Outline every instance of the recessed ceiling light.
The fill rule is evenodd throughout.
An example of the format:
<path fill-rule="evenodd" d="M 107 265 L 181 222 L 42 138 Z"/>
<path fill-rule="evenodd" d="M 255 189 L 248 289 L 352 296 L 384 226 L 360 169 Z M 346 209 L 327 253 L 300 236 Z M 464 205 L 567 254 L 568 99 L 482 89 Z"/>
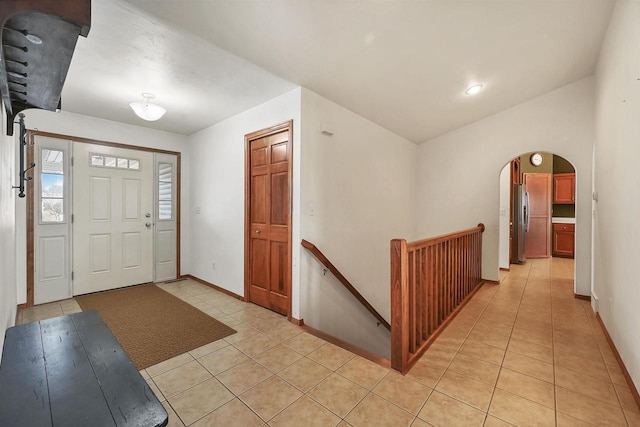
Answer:
<path fill-rule="evenodd" d="M 465 95 L 469 95 L 470 96 L 475 95 L 481 91 L 485 85 L 477 83 L 472 85 L 465 90 Z"/>

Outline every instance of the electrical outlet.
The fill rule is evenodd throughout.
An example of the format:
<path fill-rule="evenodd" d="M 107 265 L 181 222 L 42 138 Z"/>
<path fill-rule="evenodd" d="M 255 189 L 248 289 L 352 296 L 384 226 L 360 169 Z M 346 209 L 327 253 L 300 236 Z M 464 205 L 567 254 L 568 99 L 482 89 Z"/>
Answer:
<path fill-rule="evenodd" d="M 216 268 L 216 262 L 214 259 L 212 262 L 212 269 L 215 270 Z"/>

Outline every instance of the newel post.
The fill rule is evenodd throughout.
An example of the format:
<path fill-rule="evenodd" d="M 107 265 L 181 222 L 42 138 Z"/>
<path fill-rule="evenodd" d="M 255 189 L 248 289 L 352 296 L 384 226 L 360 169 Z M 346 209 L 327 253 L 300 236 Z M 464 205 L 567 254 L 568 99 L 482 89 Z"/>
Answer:
<path fill-rule="evenodd" d="M 408 361 L 409 337 L 409 323 L 408 314 L 409 310 L 408 291 L 408 263 L 407 242 L 403 239 L 392 239 L 390 246 L 390 253 L 391 265 L 390 269 L 391 309 L 391 364 L 392 368 L 400 372 L 404 373 Z"/>

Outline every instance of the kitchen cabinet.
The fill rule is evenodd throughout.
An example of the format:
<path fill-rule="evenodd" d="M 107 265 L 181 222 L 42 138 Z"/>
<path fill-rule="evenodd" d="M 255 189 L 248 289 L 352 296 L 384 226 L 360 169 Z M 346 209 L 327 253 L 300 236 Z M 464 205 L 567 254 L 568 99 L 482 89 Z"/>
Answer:
<path fill-rule="evenodd" d="M 575 204 L 575 173 L 553 174 L 553 204 Z"/>
<path fill-rule="evenodd" d="M 574 258 L 575 236 L 575 224 L 553 223 L 553 249 L 552 254 L 553 256 Z"/>

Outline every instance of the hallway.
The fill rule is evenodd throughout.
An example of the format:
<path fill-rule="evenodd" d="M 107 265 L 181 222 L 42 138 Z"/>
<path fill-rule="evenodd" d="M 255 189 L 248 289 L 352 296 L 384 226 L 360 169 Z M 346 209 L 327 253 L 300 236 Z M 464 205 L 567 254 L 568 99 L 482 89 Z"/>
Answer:
<path fill-rule="evenodd" d="M 528 260 L 525 265 L 511 265 L 510 272 L 501 272 L 501 285 L 485 285 L 454 320 L 407 376 L 435 389 L 418 416 L 434 425 L 480 425 L 488 412 L 484 426 L 520 425 L 563 426 L 640 425 L 640 411 L 635 403 L 615 358 L 588 301 L 575 299 L 573 293 L 573 259 L 548 258 Z"/>
<path fill-rule="evenodd" d="M 405 378 L 389 370 L 304 332 L 281 316 L 252 304 L 246 304 L 191 280 L 159 285 L 165 289 L 236 329 L 238 333 L 140 371 L 170 414 L 170 426 L 196 425 L 263 426 L 464 426 L 639 426 L 640 413 L 588 302 L 573 298 L 573 260 L 552 258 L 529 261 L 502 274 L 502 285 L 484 285 Z M 73 299 L 19 311 L 18 323 L 69 314 L 80 309 Z"/>

